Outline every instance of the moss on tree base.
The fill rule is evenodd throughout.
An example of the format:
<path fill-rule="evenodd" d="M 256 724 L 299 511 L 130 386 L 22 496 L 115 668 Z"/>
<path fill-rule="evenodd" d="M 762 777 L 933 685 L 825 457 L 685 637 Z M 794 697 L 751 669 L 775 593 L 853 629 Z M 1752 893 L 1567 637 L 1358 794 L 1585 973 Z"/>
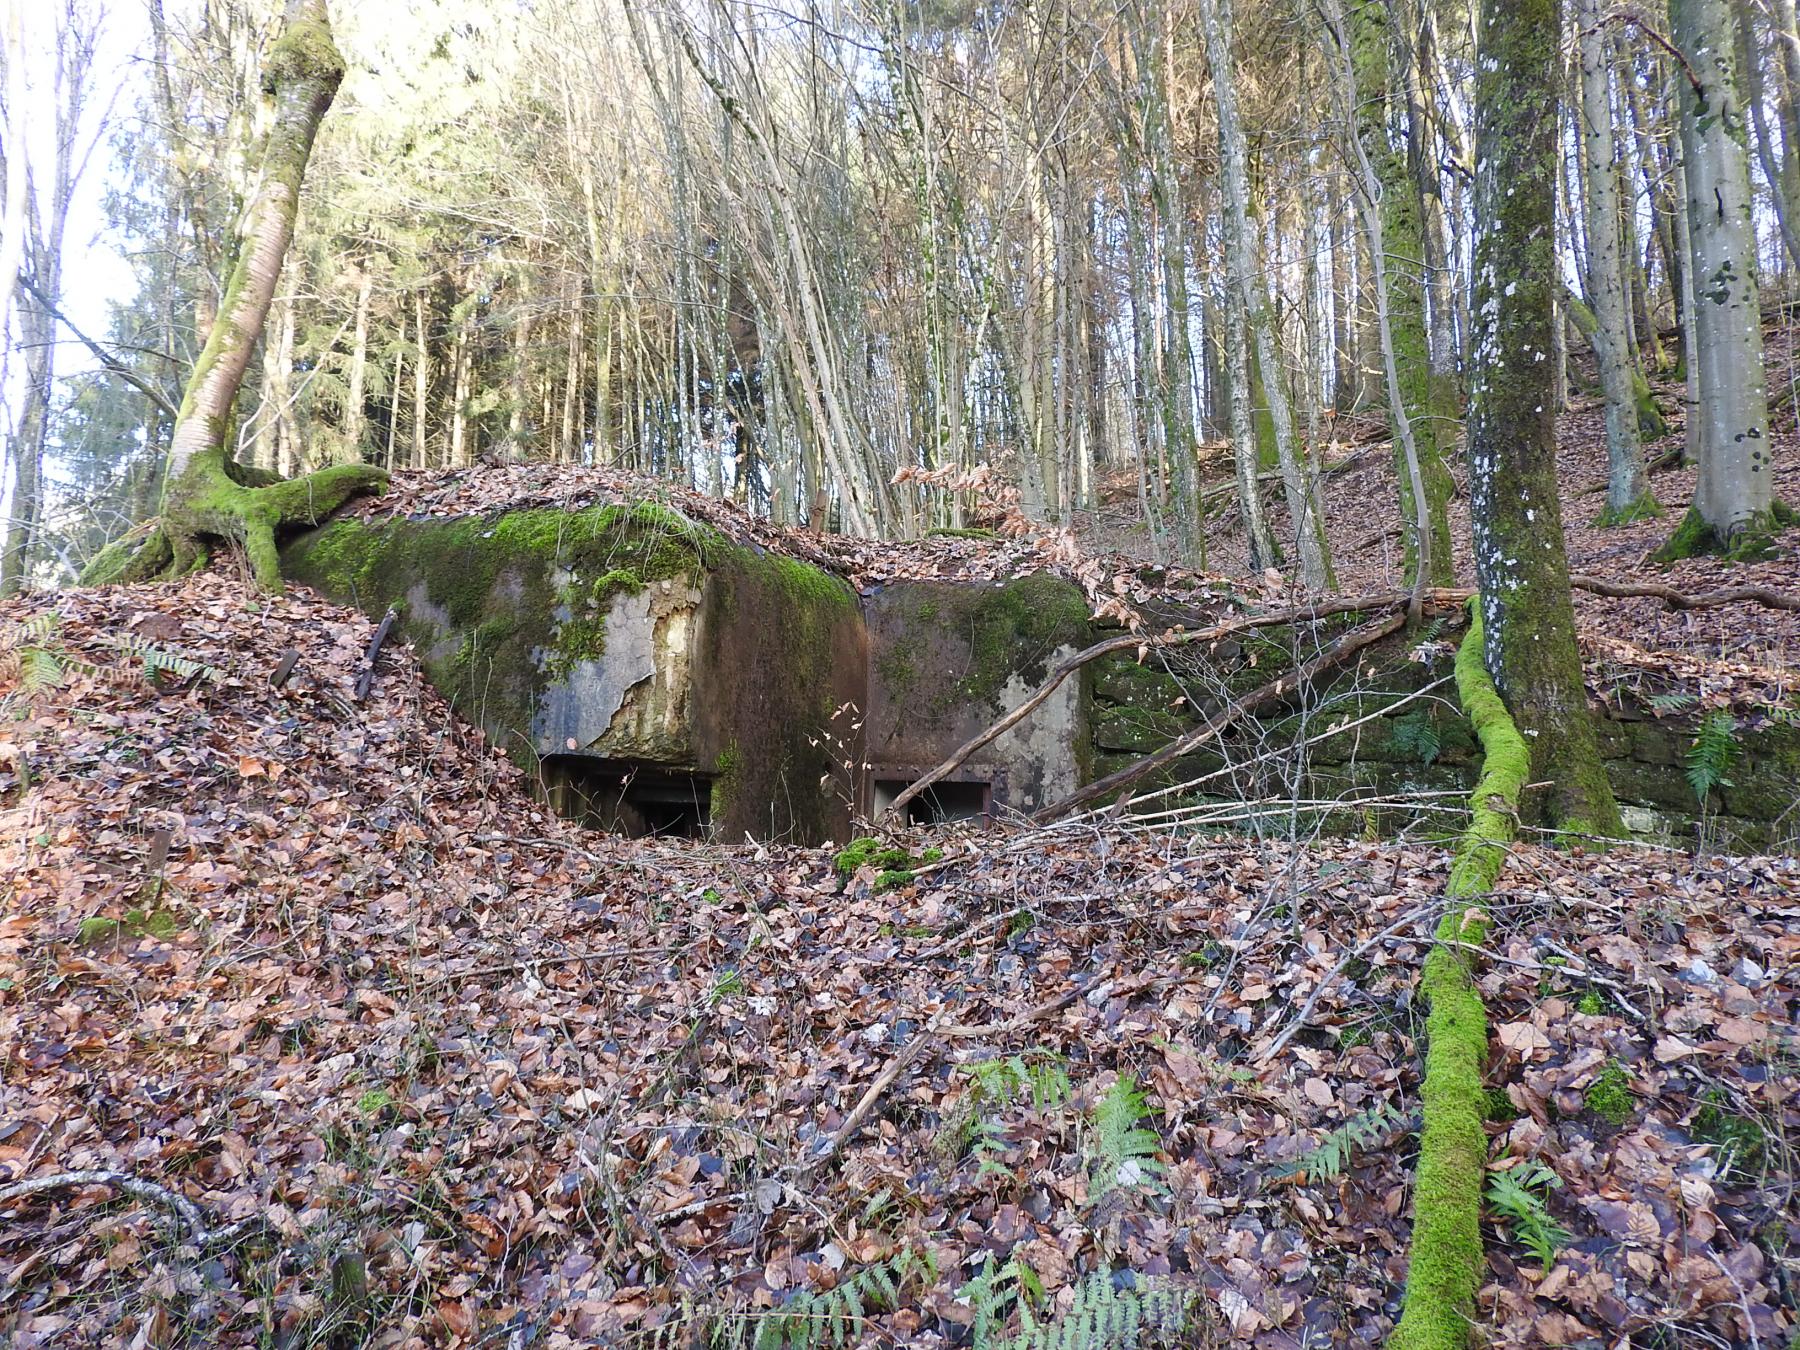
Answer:
<path fill-rule="evenodd" d="M 257 587 L 272 592 L 282 588 L 277 540 L 285 532 L 314 526 L 353 497 L 382 490 L 388 480 L 385 471 L 368 465 L 336 465 L 293 480 L 267 481 L 261 473 L 228 463 L 204 461 L 193 466 L 189 476 L 204 479 L 179 494 L 171 494 L 163 516 L 140 527 L 100 551 L 82 573 L 83 585 L 100 585 L 177 577 L 204 565 L 214 544 L 223 542 L 244 548 Z M 254 476 L 255 486 L 237 480 Z"/>
<path fill-rule="evenodd" d="M 1594 524 L 1599 528 L 1613 528 L 1641 520 L 1661 517 L 1665 512 L 1653 495 L 1647 492 L 1623 508 L 1605 507 L 1596 518 Z"/>
<path fill-rule="evenodd" d="M 1694 507 L 1690 509 L 1668 541 L 1651 556 L 1653 561 L 1665 564 L 1686 558 L 1711 555 L 1738 562 L 1763 561 L 1773 556 L 1779 532 L 1800 523 L 1800 514 L 1777 499 L 1767 513 L 1753 517 L 1726 535 L 1721 535 Z"/>

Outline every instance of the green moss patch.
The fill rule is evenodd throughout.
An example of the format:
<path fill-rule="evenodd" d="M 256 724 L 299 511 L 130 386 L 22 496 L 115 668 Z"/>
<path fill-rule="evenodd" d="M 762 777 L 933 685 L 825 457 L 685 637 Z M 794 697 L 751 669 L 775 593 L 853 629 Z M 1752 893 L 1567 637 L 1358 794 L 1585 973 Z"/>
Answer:
<path fill-rule="evenodd" d="M 295 541 L 282 555 L 286 574 L 372 613 L 390 604 L 400 613 L 403 629 L 420 650 L 432 681 L 471 719 L 513 738 L 528 741 L 539 690 L 546 679 L 563 679 L 580 662 L 599 659 L 604 650 L 607 615 L 619 594 L 635 594 L 661 581 L 696 575 L 736 549 L 719 534 L 653 502 L 581 510 L 533 509 L 498 516 L 368 522 L 350 519 L 336 521 Z M 452 648 L 444 648 L 446 631 L 460 635 Z"/>
<path fill-rule="evenodd" d="M 1754 1176 L 1763 1166 L 1767 1148 L 1767 1132 L 1758 1121 L 1730 1110 L 1724 1093 L 1717 1088 L 1706 1091 L 1690 1125 L 1693 1138 L 1714 1147 L 1725 1169 L 1746 1177 Z"/>
<path fill-rule="evenodd" d="M 1610 1061 L 1585 1091 L 1583 1099 L 1587 1109 L 1613 1126 L 1621 1126 L 1632 1117 L 1636 1108 L 1636 1100 L 1630 1088 L 1630 1075 L 1615 1061 Z"/>
<path fill-rule="evenodd" d="M 1493 1105 L 1483 1083 L 1488 1031 L 1485 1009 L 1472 977 L 1468 949 L 1485 935 L 1486 924 L 1472 909 L 1454 905 L 1438 926 L 1438 942 L 1426 959 L 1420 985 L 1429 1005 L 1420 1153 L 1416 1179 L 1411 1253 L 1402 1319 L 1388 1345 L 1406 1350 L 1464 1350 L 1483 1264 L 1480 1224 L 1487 1152 L 1484 1124 Z M 1460 844 L 1446 893 L 1453 900 L 1473 900 L 1489 892 L 1504 865 L 1520 795 L 1529 775 L 1529 752 L 1485 668 L 1478 598 L 1471 606 L 1471 626 L 1455 658 L 1458 693 L 1485 751 L 1483 771 L 1471 798 L 1471 819 Z"/>

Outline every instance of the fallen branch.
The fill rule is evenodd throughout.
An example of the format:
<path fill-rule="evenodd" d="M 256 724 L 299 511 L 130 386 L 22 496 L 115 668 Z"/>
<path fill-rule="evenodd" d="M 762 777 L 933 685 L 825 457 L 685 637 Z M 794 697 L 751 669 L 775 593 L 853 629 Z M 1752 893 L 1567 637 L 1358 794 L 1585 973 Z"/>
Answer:
<path fill-rule="evenodd" d="M 1400 630 L 1408 620 L 1403 608 L 1392 616 L 1345 634 L 1296 670 L 1282 675 L 1231 704 L 1215 719 L 1181 736 L 1159 750 L 1114 773 L 1093 782 L 1033 815 L 1034 823 L 1044 824 L 1129 785 L 1211 740 L 1243 718 L 1288 698 L 1293 692 L 1351 661 L 1360 651 Z M 1401 595 L 1388 603 L 1404 606 L 1410 601 L 1411 595 Z"/>
<path fill-rule="evenodd" d="M 0 1204 L 59 1189 L 105 1186 L 174 1213 L 180 1221 L 193 1245 L 203 1251 L 228 1242 L 250 1228 L 264 1224 L 265 1220 L 258 1215 L 216 1228 L 209 1226 L 203 1213 L 195 1203 L 175 1191 L 125 1172 L 109 1170 L 88 1169 L 62 1172 L 28 1179 L 0 1188 Z"/>
<path fill-rule="evenodd" d="M 37 304 L 67 328 L 95 357 L 106 371 L 137 388 L 172 422 L 179 418 L 179 410 L 164 393 L 144 377 L 110 353 L 75 325 L 25 273 L 21 272 L 18 278 L 20 283 L 33 297 Z"/>
<path fill-rule="evenodd" d="M 1218 642 L 1257 629 L 1407 605 L 1415 598 L 1410 591 L 1322 600 L 1305 606 L 1239 617 L 1204 628 L 1149 637 L 1130 633 L 1106 639 L 1059 662 L 1033 693 L 899 793 L 882 816 L 885 823 L 895 823 L 910 802 L 1037 710 L 1070 675 L 1088 664 L 1125 651 L 1156 652 L 1201 642 Z M 1733 587 L 1691 595 L 1662 584 L 1613 582 L 1586 574 L 1571 574 L 1571 587 L 1609 598 L 1653 598 L 1676 610 L 1700 610 L 1747 602 L 1785 611 L 1800 611 L 1800 598 L 1760 586 Z M 1452 609 L 1465 603 L 1475 592 L 1465 588 L 1434 588 L 1423 593 L 1425 609 Z M 1040 823 L 1054 819 L 1074 806 L 1059 803 L 1033 817 Z"/>
<path fill-rule="evenodd" d="M 1407 1281 L 1401 1319 L 1388 1344 L 1396 1350 L 1439 1350 L 1466 1345 L 1483 1264 L 1480 1224 L 1487 1155 L 1483 1082 L 1487 1044 L 1487 1016 L 1468 953 L 1485 935 L 1488 925 L 1476 902 L 1491 894 L 1510 851 L 1519 800 L 1529 776 L 1529 752 L 1484 664 L 1478 604 L 1456 658 L 1459 694 L 1485 753 L 1482 772 L 1470 799 L 1470 820 L 1459 845 L 1445 894 L 1455 905 L 1440 919 L 1432 951 L 1426 956 L 1420 986 L 1427 1008 L 1421 1131 Z"/>
<path fill-rule="evenodd" d="M 1044 682 L 1025 700 L 968 741 L 896 796 L 883 817 L 889 822 L 898 821 L 908 803 L 1024 719 L 1045 702 L 1070 674 L 1097 660 L 1124 651 L 1160 651 L 1201 642 L 1223 641 L 1244 632 L 1291 623 L 1310 622 L 1343 614 L 1375 611 L 1407 605 L 1412 598 L 1411 592 L 1391 592 L 1368 596 L 1350 596 L 1282 610 L 1243 616 L 1200 629 L 1149 636 L 1128 634 L 1104 640 L 1066 658 L 1053 667 Z M 1427 600 L 1434 607 L 1453 607 L 1466 601 L 1471 592 L 1453 589 L 1428 591 Z"/>
<path fill-rule="evenodd" d="M 1609 598 L 1652 598 L 1660 600 L 1669 608 L 1680 610 L 1708 609 L 1741 602 L 1757 603 L 1769 608 L 1800 612 L 1800 597 L 1757 586 L 1734 587 L 1690 595 L 1659 583 L 1631 583 L 1613 582 L 1591 576 L 1577 574 L 1570 577 L 1571 587 Z"/>
<path fill-rule="evenodd" d="M 361 702 L 367 695 L 372 685 L 376 663 L 397 616 L 396 611 L 390 607 L 373 634 L 362 664 L 362 669 L 355 684 L 354 701 Z"/>

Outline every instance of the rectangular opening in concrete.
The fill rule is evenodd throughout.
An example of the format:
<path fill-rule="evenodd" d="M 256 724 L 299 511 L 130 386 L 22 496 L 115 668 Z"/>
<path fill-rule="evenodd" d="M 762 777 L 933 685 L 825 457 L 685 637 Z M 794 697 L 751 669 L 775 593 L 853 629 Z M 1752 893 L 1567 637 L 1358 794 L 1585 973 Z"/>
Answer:
<path fill-rule="evenodd" d="M 591 827 L 630 837 L 648 836 L 703 838 L 710 837 L 711 776 L 672 766 L 578 754 L 561 754 L 542 757 L 540 771 L 548 800 L 558 813 Z"/>
<path fill-rule="evenodd" d="M 935 824 L 966 820 L 979 820 L 992 814 L 992 784 L 986 780 L 938 781 L 907 804 L 908 822 L 914 824 Z M 874 795 L 874 817 L 879 818 L 914 779 L 876 779 Z"/>

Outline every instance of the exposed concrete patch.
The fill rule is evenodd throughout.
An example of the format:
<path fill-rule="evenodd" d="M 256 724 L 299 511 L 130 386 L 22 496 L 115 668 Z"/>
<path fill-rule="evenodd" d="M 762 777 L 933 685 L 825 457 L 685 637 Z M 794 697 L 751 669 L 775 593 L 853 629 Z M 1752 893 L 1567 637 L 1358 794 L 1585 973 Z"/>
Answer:
<path fill-rule="evenodd" d="M 1083 785 L 1077 750 L 1088 733 L 1081 680 L 1065 680 L 1034 713 L 995 741 L 997 757 L 1007 766 L 1010 793 L 1021 802 L 1042 805 L 1063 799 Z M 1021 706 L 1036 690 L 1037 684 L 1013 672 L 1001 688 L 998 701 L 1003 713 Z M 1079 649 L 1066 645 L 1052 653 L 1052 665 L 1075 653 Z"/>
<path fill-rule="evenodd" d="M 695 615 L 703 596 L 687 577 L 657 581 L 643 590 L 613 594 L 605 619 L 605 649 L 598 657 L 573 661 L 563 678 L 545 684 L 531 731 L 538 751 L 545 754 L 579 750 L 615 757 L 691 764 L 693 755 L 687 708 L 694 667 Z"/>

